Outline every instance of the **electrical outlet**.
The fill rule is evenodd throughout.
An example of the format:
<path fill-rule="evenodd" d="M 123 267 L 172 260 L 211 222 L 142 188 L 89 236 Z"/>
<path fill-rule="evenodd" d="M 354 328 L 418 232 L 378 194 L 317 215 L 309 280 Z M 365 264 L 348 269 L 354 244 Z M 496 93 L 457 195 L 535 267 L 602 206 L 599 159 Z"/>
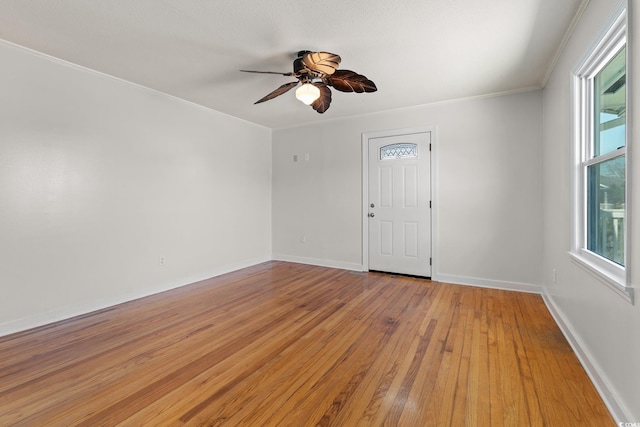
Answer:
<path fill-rule="evenodd" d="M 298 160 L 298 156 L 299 155 L 295 154 L 293 156 L 293 162 L 297 162 Z"/>
<path fill-rule="evenodd" d="M 552 271 L 552 279 L 554 284 L 557 283 L 557 271 L 558 270 L 554 269 Z"/>
<path fill-rule="evenodd" d="M 164 266 L 166 262 L 166 261 L 165 257 L 160 257 L 159 261 L 159 265 L 162 266 Z"/>
<path fill-rule="evenodd" d="M 303 234 L 300 238 L 300 243 L 306 243 L 306 236 L 304 235 Z"/>

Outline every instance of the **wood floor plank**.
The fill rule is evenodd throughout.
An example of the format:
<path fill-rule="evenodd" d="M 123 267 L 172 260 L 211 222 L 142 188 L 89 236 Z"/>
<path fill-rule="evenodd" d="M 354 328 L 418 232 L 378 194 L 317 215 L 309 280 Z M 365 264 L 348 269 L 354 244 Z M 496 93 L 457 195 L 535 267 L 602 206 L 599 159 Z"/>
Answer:
<path fill-rule="evenodd" d="M 95 426 L 185 425 L 258 426 L 540 426 L 573 425 L 602 426 L 615 424 L 578 360 L 538 295 L 461 286 L 378 273 L 362 273 L 274 261 L 65 321 L 0 338 L 0 425 Z"/>

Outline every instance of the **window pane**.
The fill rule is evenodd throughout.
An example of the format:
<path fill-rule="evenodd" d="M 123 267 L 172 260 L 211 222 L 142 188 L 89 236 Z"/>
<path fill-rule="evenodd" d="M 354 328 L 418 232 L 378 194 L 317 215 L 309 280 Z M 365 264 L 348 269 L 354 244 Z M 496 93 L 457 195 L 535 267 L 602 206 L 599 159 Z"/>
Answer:
<path fill-rule="evenodd" d="M 612 261 L 624 266 L 624 248 L 625 188 L 625 155 L 613 159 L 589 166 L 587 170 L 587 249 L 600 255 Z"/>
<path fill-rule="evenodd" d="M 399 143 L 397 144 L 393 144 L 381 147 L 380 150 L 380 160 L 398 159 L 405 158 L 413 158 L 417 157 L 417 144 L 409 143 Z"/>
<path fill-rule="evenodd" d="M 594 94 L 595 120 L 593 156 L 596 157 L 615 150 L 626 145 L 625 129 L 626 121 L 626 47 L 623 47 L 616 55 L 596 76 L 594 80 L 595 89 Z"/>

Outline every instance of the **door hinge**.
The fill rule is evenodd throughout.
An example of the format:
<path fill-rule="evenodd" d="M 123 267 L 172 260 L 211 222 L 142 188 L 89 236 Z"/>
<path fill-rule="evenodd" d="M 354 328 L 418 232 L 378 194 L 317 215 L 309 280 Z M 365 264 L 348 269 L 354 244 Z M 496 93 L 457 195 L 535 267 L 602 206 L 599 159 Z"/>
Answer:
<path fill-rule="evenodd" d="M 429 143 L 429 151 L 432 151 L 432 145 L 433 144 Z"/>
<path fill-rule="evenodd" d="M 428 265 L 432 266 L 432 259 L 430 256 L 430 264 Z"/>
<path fill-rule="evenodd" d="M 429 207 L 432 208 L 432 201 L 429 201 Z"/>

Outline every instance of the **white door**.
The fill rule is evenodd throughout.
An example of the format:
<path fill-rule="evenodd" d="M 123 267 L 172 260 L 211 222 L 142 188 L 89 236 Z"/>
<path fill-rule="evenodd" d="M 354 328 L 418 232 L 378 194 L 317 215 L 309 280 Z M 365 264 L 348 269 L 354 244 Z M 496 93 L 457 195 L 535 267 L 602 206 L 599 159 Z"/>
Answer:
<path fill-rule="evenodd" d="M 431 214 L 430 201 L 431 193 L 430 170 L 430 132 L 372 138 L 368 139 L 368 190 L 369 270 L 389 272 L 427 277 L 431 277 Z"/>

